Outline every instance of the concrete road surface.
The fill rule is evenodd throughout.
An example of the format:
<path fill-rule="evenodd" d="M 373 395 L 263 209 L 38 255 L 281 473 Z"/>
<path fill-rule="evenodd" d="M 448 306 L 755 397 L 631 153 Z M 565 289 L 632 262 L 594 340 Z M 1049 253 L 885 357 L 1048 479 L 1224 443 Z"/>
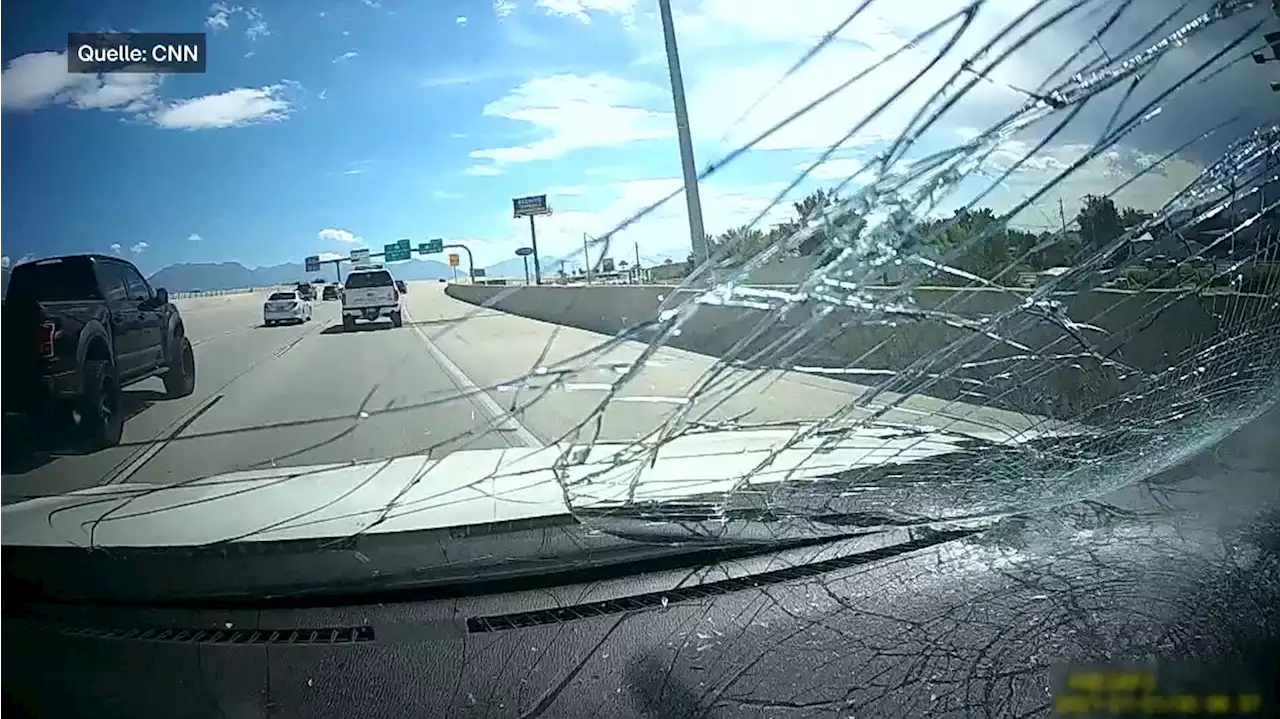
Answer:
<path fill-rule="evenodd" d="M 646 347 L 632 342 L 605 352 L 592 351 L 609 337 L 476 308 L 446 297 L 441 283 L 422 282 L 410 284 L 404 327 L 392 328 L 389 323 L 360 324 L 355 332 L 342 332 L 337 302 L 314 301 L 314 321 L 299 326 L 261 327 L 262 294 L 179 300 L 197 358 L 197 390 L 188 398 L 166 401 L 158 378 L 133 386 L 124 393 L 128 419 L 122 446 L 89 454 L 53 447 L 16 461 L 8 450 L 0 488 L 5 502 L 105 484 L 132 483 L 167 484 L 230 471 L 275 465 L 298 466 L 380 459 L 407 454 L 443 454 L 460 449 L 544 445 L 567 439 L 637 440 L 657 430 L 678 410 L 706 422 L 734 419 L 744 423 L 821 418 L 849 404 L 864 388 L 849 383 L 814 377 L 730 370 L 714 375 L 715 359 L 663 347 L 610 399 L 610 392 Z M 1040 418 L 914 397 L 885 418 L 898 423 L 959 427 L 997 437 L 1047 425 Z"/>

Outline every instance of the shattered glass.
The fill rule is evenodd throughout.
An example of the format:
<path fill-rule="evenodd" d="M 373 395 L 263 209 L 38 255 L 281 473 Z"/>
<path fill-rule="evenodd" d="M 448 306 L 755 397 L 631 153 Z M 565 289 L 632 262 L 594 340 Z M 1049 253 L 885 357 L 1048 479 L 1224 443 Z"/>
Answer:
<path fill-rule="evenodd" d="M 594 360 L 640 340 L 647 345 L 608 382 L 576 387 L 601 395 L 597 413 L 565 434 L 556 473 L 571 511 L 591 528 L 649 541 L 772 540 L 785 536 L 843 534 L 908 526 L 984 525 L 1006 516 L 1073 504 L 1149 477 L 1201 451 L 1256 417 L 1280 399 L 1280 227 L 1277 223 L 1280 124 L 1178 126 L 1186 145 L 1211 140 L 1226 146 L 1199 176 L 1138 222 L 1093 245 L 1070 242 L 1089 229 L 1063 223 L 1015 261 L 986 275 L 966 269 L 965 257 L 999 242 L 1013 220 L 1081 168 L 1153 121 L 1181 94 L 1191 94 L 1263 48 L 1258 38 L 1278 20 L 1262 2 L 1226 1 L 1161 9 L 1162 22 L 1133 30 L 1133 20 L 1151 18 L 1150 4 L 1074 2 L 1034 4 L 979 42 L 970 37 L 987 2 L 966 4 L 903 47 L 937 47 L 937 59 L 974 48 L 915 112 L 911 125 L 836 187 L 840 198 L 816 208 L 792 233 L 743 258 L 721 244 L 654 308 L 638 308 L 632 325 L 585 357 L 540 367 L 508 383 L 506 409 L 517 418 L 549 391 L 567 388 Z M 977 86 L 997 80 L 1005 60 L 1069 22 L 1091 23 L 1095 33 L 1016 108 L 969 138 L 942 148 L 921 139 Z M 1029 164 L 1084 111 L 1111 114 L 1104 133 L 1050 182 L 952 245 L 937 241 L 971 219 L 1000 184 Z M 818 422 L 753 421 L 751 409 L 731 418 L 708 419 L 729 395 L 763 397 L 780 372 L 843 378 L 860 386 L 856 398 Z M 684 397 L 622 396 L 642 380 L 644 367 L 697 322 L 724 321 L 732 313 L 732 341 Z M 749 450 L 726 444 L 722 461 L 736 468 L 732 482 L 664 487 L 649 472 L 658 458 L 678 462 L 682 437 L 762 431 L 773 439 Z M 607 458 L 586 450 L 612 404 L 623 400 L 660 402 L 671 408 L 659 430 Z M 1057 248 L 1066 261 L 1028 286 L 1017 281 L 1021 259 Z M 786 285 L 758 286 L 752 274 L 779 261 L 809 262 L 805 273 Z M 606 256 L 611 242 L 664 203 L 654 203 L 596 241 L 593 255 Z M 800 70 L 873 3 L 863 2 L 792 70 Z M 1169 153 L 1116 179 L 1117 192 L 1147 173 L 1160 173 Z M 775 204 L 843 148 L 835 144 L 777 196 Z M 751 150 L 752 142 L 700 173 L 705 180 Z M 856 87 L 873 68 L 831 82 L 835 92 Z M 1028 150 L 1012 162 L 997 163 L 1016 139 Z M 846 141 L 886 108 L 884 104 L 850 126 Z M 1188 250 L 1174 262 L 1159 254 L 1172 240 Z M 1276 107 L 1264 82 L 1252 87 L 1265 107 Z M 495 307 L 522 290 L 512 288 L 486 303 Z M 894 269 L 898 282 L 885 286 L 886 267 Z M 797 253 L 818 238 L 821 250 Z"/>

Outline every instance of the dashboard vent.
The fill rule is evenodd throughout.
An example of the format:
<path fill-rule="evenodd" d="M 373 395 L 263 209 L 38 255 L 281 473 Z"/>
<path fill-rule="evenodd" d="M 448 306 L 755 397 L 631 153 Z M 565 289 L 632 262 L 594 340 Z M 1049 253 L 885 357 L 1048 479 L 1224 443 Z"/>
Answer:
<path fill-rule="evenodd" d="M 273 629 L 182 629 L 83 627 L 68 627 L 60 629 L 64 635 L 76 637 L 172 643 L 238 645 L 321 645 L 371 642 L 375 640 L 374 629 L 368 625 L 357 627 Z"/>

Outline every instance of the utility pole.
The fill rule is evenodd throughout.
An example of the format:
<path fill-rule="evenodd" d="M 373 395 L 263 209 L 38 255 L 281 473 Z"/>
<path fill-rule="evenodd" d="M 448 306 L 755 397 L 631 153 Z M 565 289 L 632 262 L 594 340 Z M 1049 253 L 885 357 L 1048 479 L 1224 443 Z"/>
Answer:
<path fill-rule="evenodd" d="M 584 232 L 583 237 L 584 258 L 583 259 L 585 270 L 585 281 L 587 285 L 591 285 L 591 264 L 589 254 L 588 240 L 589 238 L 588 234 Z"/>
<path fill-rule="evenodd" d="M 634 242 L 635 256 L 635 261 L 632 272 L 633 278 L 636 282 L 636 284 L 639 284 L 641 268 L 641 261 L 638 241 Z"/>
<path fill-rule="evenodd" d="M 682 76 L 672 15 L 670 0 L 658 0 L 664 35 L 673 99 L 673 105 L 682 164 L 685 194 L 693 255 L 696 262 L 705 263 L 709 258 L 703 222 L 696 166 L 694 155 Z"/>

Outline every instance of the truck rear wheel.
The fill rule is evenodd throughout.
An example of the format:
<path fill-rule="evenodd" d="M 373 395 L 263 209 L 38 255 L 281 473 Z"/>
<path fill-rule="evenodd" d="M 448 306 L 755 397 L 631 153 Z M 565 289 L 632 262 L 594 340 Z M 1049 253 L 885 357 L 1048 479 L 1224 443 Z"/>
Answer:
<path fill-rule="evenodd" d="M 350 331 L 354 330 L 355 325 L 355 321 L 353 317 L 348 315 L 344 315 L 342 320 L 343 326 L 344 331 Z"/>
<path fill-rule="evenodd" d="M 196 372 L 193 348 L 189 339 L 184 336 L 175 341 L 176 346 L 170 353 L 169 367 L 163 377 L 165 388 L 169 398 L 174 399 L 189 396 L 194 392 L 196 381 Z"/>
<path fill-rule="evenodd" d="M 390 317 L 393 327 L 398 328 L 402 326 L 403 321 L 401 312 L 396 312 L 390 313 Z"/>
<path fill-rule="evenodd" d="M 84 391 L 78 402 L 79 426 L 80 434 L 91 448 L 97 449 L 113 447 L 119 444 L 122 438 L 124 419 L 121 409 L 121 390 L 114 365 L 109 360 L 91 359 L 85 361 L 84 378 Z"/>

